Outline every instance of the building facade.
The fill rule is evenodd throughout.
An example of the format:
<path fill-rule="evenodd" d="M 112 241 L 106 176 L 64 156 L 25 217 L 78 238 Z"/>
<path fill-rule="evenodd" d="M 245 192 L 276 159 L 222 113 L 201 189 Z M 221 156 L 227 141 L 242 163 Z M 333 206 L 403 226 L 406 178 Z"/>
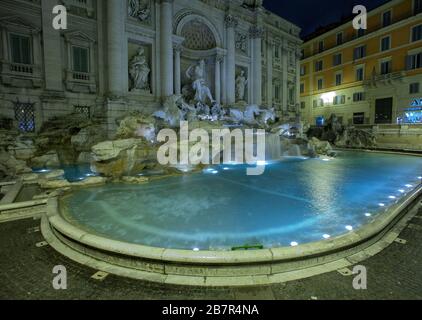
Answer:
<path fill-rule="evenodd" d="M 84 0 L 1 0 L 0 5 L 0 33 L 1 37 L 0 64 L 0 107 L 2 116 L 13 119 L 15 125 L 24 131 L 37 131 L 45 121 L 52 117 L 77 111 L 87 115 L 103 116 L 111 131 L 115 128 L 117 119 L 129 111 L 139 110 L 152 113 L 166 98 L 175 94 L 181 94 L 188 100 L 191 93 L 191 72 L 200 64 L 204 70 L 206 83 L 214 100 L 226 106 L 253 104 L 274 107 L 281 118 L 293 121 L 299 114 L 299 100 L 300 28 L 264 9 L 261 1 L 245 0 Z M 58 31 L 53 28 L 53 6 L 63 3 L 68 12 L 68 29 Z"/>
<path fill-rule="evenodd" d="M 346 125 L 372 125 L 383 124 L 422 123 L 422 0 L 392 0 L 368 13 L 368 30 L 354 30 L 351 20 L 337 27 L 305 41 L 302 47 L 301 76 L 301 117 L 311 125 L 322 125 L 333 113 Z"/>

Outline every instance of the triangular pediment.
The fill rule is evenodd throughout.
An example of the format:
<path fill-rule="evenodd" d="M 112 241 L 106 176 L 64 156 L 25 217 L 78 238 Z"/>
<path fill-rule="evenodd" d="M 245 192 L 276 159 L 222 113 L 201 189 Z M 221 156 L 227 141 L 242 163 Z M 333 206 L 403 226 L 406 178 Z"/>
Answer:
<path fill-rule="evenodd" d="M 0 26 L 7 27 L 11 27 L 28 29 L 32 32 L 39 32 L 40 28 L 38 27 L 26 20 L 21 17 L 17 16 L 7 16 L 5 17 L 0 17 Z"/>
<path fill-rule="evenodd" d="M 89 42 L 94 42 L 96 41 L 85 33 L 80 31 L 69 31 L 71 32 L 66 32 L 64 35 L 67 40 L 73 39 L 71 40 L 77 40 Z"/>

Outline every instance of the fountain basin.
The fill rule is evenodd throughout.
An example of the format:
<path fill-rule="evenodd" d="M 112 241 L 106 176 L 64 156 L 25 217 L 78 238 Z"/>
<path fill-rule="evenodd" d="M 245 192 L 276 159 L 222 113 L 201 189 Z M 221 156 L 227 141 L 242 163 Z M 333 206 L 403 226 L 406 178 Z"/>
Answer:
<path fill-rule="evenodd" d="M 406 208 L 417 199 L 421 191 L 421 185 L 415 184 L 401 197 L 393 199 L 377 212 L 372 211 L 374 215 L 364 223 L 356 223 L 355 228 L 336 233 L 332 232 L 330 237 L 319 241 L 307 236 L 300 240 L 291 237 L 292 243 L 285 242 L 278 246 L 264 243 L 264 249 L 247 251 L 230 251 L 229 247 L 216 250 L 205 247 L 187 249 L 180 243 L 176 245 L 160 246 L 154 242 L 137 243 L 136 239 L 124 234 L 99 232 L 87 219 L 75 219 L 75 211 L 69 215 L 69 199 L 82 200 L 73 194 L 59 200 L 51 199 L 48 205 L 48 216 L 43 221 L 43 231 L 48 241 L 61 252 L 78 260 L 82 259 L 86 263 L 92 259 L 94 264 L 101 260 L 101 270 L 105 269 L 118 274 L 155 281 L 174 283 L 185 283 L 200 285 L 250 285 L 259 280 L 264 283 L 278 282 L 284 277 L 293 277 L 314 272 L 330 271 L 330 268 L 339 269 L 351 263 L 347 258 L 365 250 L 369 252 L 376 244 L 406 212 Z M 90 217 L 102 221 L 107 218 L 107 214 L 98 209 Z M 265 224 L 259 224 L 259 220 L 252 215 L 256 229 L 265 228 Z M 412 158 L 411 162 L 417 159 L 416 166 L 409 169 L 420 168 L 420 158 Z M 80 190 L 86 197 L 94 189 Z M 171 218 L 167 227 L 169 231 L 175 224 Z M 268 224 L 274 224 L 277 216 L 269 216 L 272 220 Z M 337 199 L 339 209 L 344 212 L 340 199 Z M 369 202 L 380 202 L 378 198 L 370 198 Z M 130 219 L 130 211 L 126 217 L 133 225 L 134 221 Z M 396 163 L 401 156 L 393 156 L 399 158 L 389 159 Z M 358 208 L 363 215 L 367 208 Z M 200 233 L 191 230 L 191 233 L 199 237 Z M 178 239 L 169 233 L 170 240 Z M 246 230 L 248 225 L 240 223 Z M 146 221 L 146 225 L 151 225 L 151 221 Z M 258 208 L 260 202 L 255 198 Z M 298 228 L 299 232 L 308 230 Z M 349 182 L 352 189 L 356 186 Z M 227 210 L 228 216 L 233 211 Z M 339 220 L 343 227 L 345 222 Z M 356 175 L 354 170 L 349 174 Z M 286 210 L 292 213 L 298 212 Z M 391 181 L 386 179 L 387 184 Z M 327 217 L 332 219 L 333 215 Z"/>

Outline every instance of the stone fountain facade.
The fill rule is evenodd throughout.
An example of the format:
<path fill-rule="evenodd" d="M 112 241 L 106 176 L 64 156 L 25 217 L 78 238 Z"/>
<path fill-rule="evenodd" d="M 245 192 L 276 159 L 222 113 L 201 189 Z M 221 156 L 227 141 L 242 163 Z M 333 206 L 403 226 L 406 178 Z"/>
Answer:
<path fill-rule="evenodd" d="M 117 131 L 118 121 L 135 110 L 149 115 L 162 109 L 165 102 L 172 96 L 181 96 L 187 105 L 193 106 L 200 102 L 211 108 L 221 106 L 238 109 L 243 113 L 250 104 L 274 110 L 280 121 L 296 123 L 298 114 L 299 91 L 300 31 L 298 27 L 263 8 L 263 1 L 237 0 L 92 0 L 82 1 L 70 0 L 62 1 L 68 10 L 69 18 L 68 29 L 59 31 L 52 29 L 52 7 L 60 3 L 56 0 L 3 0 L 0 4 L 0 32 L 2 44 L 0 55 L 0 117 L 10 126 L 26 132 L 39 132 L 43 124 L 55 117 L 77 112 L 88 118 L 100 119 L 110 137 Z M 21 42 L 29 44 L 27 59 L 17 58 L 12 47 L 17 34 Z"/>

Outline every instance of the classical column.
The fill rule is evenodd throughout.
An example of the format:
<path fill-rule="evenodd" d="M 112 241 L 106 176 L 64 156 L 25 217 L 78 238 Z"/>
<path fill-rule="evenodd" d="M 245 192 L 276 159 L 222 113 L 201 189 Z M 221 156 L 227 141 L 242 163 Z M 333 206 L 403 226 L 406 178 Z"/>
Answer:
<path fill-rule="evenodd" d="M 295 56 L 296 60 L 296 72 L 295 76 L 296 82 L 296 102 L 295 100 L 296 107 L 296 111 L 298 115 L 300 112 L 300 65 L 301 53 L 300 49 L 297 49 L 296 52 Z"/>
<path fill-rule="evenodd" d="M 266 91 L 267 99 L 267 103 L 269 107 L 272 107 L 273 103 L 273 59 L 274 45 L 273 41 L 270 37 L 267 42 L 267 93 Z"/>
<path fill-rule="evenodd" d="M 216 56 L 215 65 L 215 99 L 218 104 L 222 103 L 221 102 L 221 63 L 223 59 L 224 58 L 220 55 L 218 55 Z"/>
<path fill-rule="evenodd" d="M 181 94 L 181 55 L 182 47 L 179 43 L 174 46 L 174 83 L 175 89 L 174 87 L 174 92 L 177 96 Z"/>
<path fill-rule="evenodd" d="M 283 42 L 282 49 L 282 78 L 282 109 L 283 111 L 287 111 L 288 107 L 288 51 L 287 47 L 286 40 Z"/>
<path fill-rule="evenodd" d="M 227 30 L 227 40 L 226 77 L 227 104 L 231 105 L 235 104 L 236 100 L 235 85 L 236 60 L 235 33 L 235 28 L 237 27 L 238 23 L 237 19 L 232 15 L 227 15 L 225 19 L 225 23 Z"/>
<path fill-rule="evenodd" d="M 252 73 L 253 77 L 252 96 L 252 103 L 258 105 L 262 105 L 262 40 L 263 32 L 261 28 L 257 26 L 250 27 L 250 35 L 252 47 Z"/>
<path fill-rule="evenodd" d="M 120 0 L 107 0 L 107 34 L 108 78 L 108 88 L 109 94 L 113 97 L 120 97 L 124 95 L 123 84 L 123 76 L 126 76 L 127 72 L 123 67 L 123 58 L 122 53 L 124 34 L 125 30 L 124 23 L 124 18 L 126 14 L 125 7 L 125 3 Z"/>
<path fill-rule="evenodd" d="M 160 16 L 161 24 L 161 49 L 161 71 L 162 93 L 162 98 L 168 97 L 173 95 L 174 91 L 174 82 L 173 55 L 173 45 L 172 41 L 173 27 L 173 0 L 161 0 L 161 18 Z"/>
<path fill-rule="evenodd" d="M 45 87 L 47 91 L 62 91 L 63 87 L 62 85 L 63 81 L 62 70 L 63 68 L 61 52 L 61 40 L 60 35 L 61 33 L 53 28 L 52 23 L 54 16 L 52 12 L 53 7 L 59 4 L 57 0 L 42 0 L 42 35 L 44 55 L 45 59 L 44 60 Z"/>

